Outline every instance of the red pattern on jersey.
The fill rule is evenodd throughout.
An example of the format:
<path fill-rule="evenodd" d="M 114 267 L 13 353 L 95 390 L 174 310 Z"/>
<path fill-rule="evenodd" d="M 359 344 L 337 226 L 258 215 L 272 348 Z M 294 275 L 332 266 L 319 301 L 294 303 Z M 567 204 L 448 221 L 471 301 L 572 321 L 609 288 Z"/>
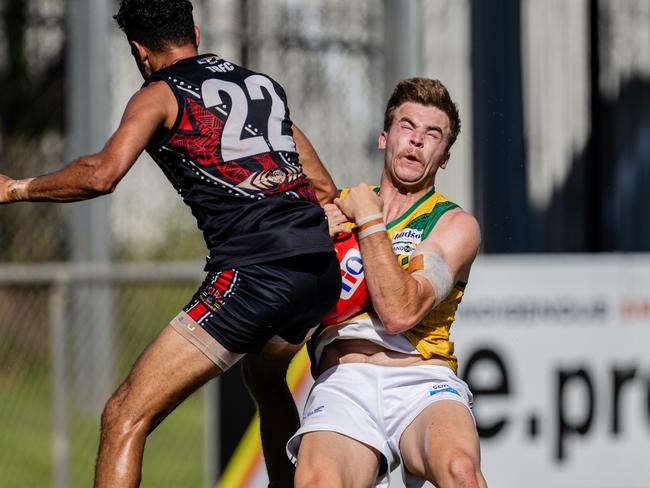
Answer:
<path fill-rule="evenodd" d="M 262 167 L 264 171 L 270 171 L 279 167 L 279 166 L 273 159 L 269 153 L 265 154 L 254 156 L 254 158 Z"/>
<path fill-rule="evenodd" d="M 292 180 L 279 184 L 268 191 L 266 193 L 270 195 L 275 194 L 287 192 L 295 192 L 303 196 L 303 190 L 311 188 L 309 184 L 305 180 L 305 179 L 302 175 L 298 177 L 304 181 L 298 181 L 297 177 L 292 179 Z"/>
<path fill-rule="evenodd" d="M 172 148 L 176 148 L 187 154 L 189 158 L 204 166 L 212 165 L 217 166 L 222 163 L 217 153 L 221 138 L 224 122 L 211 112 L 189 98 L 186 98 L 185 109 L 177 133 L 170 139 L 169 144 Z"/>
<path fill-rule="evenodd" d="M 235 269 L 227 269 L 220 272 L 218 277 L 213 286 L 219 291 L 222 295 L 226 293 L 232 285 L 235 274 Z"/>
<path fill-rule="evenodd" d="M 193 127 L 188 117 L 187 109 L 183 111 L 183 112 L 181 121 L 179 125 L 179 130 L 189 131 L 193 131 Z"/>
<path fill-rule="evenodd" d="M 247 179 L 256 171 L 234 161 L 223 162 L 220 156 L 219 147 L 225 122 L 188 96 L 185 100 L 185 107 L 177 130 L 167 145 L 187 155 L 190 160 L 205 167 L 210 166 L 217 170 L 219 174 L 237 184 Z M 281 166 L 273 159 L 272 155 L 267 153 L 252 157 L 261 167 L 262 173 L 267 174 L 277 170 L 285 174 L 286 180 L 278 183 L 277 179 L 264 181 L 258 189 L 267 195 L 274 195 L 289 192 L 295 192 L 306 200 L 317 203 L 317 198 L 313 189 L 299 171 L 292 173 L 291 169 Z"/>
<path fill-rule="evenodd" d="M 305 200 L 310 201 L 314 203 L 319 204 L 318 198 L 314 189 L 306 180 L 307 179 L 303 177 L 304 184 L 300 186 L 298 190 L 296 190 L 299 195 Z"/>
<path fill-rule="evenodd" d="M 194 321 L 198 322 L 203 316 L 209 312 L 207 308 L 201 303 L 197 302 L 192 308 L 185 311 Z"/>
<path fill-rule="evenodd" d="M 223 175 L 238 183 L 246 179 L 252 172 L 250 170 L 235 162 L 228 162 L 221 165 L 220 170 L 222 171 Z"/>
<path fill-rule="evenodd" d="M 297 193 L 306 200 L 318 203 L 317 197 L 313 188 L 307 181 L 303 173 L 297 171 L 293 173 L 285 168 L 283 171 L 288 175 L 287 180 L 264 192 L 268 195 L 272 195 L 287 192 L 293 192 Z M 270 154 L 255 156 L 255 160 L 259 162 L 265 172 L 271 172 L 280 167 Z"/>

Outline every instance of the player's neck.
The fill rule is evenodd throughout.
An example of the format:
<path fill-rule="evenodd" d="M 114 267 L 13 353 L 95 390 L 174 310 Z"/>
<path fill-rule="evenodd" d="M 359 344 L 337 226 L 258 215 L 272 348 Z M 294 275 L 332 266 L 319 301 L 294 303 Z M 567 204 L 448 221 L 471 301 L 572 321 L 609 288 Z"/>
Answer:
<path fill-rule="evenodd" d="M 151 57 L 150 62 L 153 73 L 154 72 L 174 64 L 184 59 L 196 56 L 198 53 L 196 48 L 191 44 L 188 44 L 174 47 L 169 50 L 163 52 L 157 53 Z"/>
<path fill-rule="evenodd" d="M 430 191 L 433 187 L 433 182 L 431 185 L 415 191 L 409 191 L 405 189 L 396 187 L 386 176 L 382 176 L 379 195 L 383 205 L 383 211 L 386 223 L 394 220 L 402 215 L 414 204 Z"/>

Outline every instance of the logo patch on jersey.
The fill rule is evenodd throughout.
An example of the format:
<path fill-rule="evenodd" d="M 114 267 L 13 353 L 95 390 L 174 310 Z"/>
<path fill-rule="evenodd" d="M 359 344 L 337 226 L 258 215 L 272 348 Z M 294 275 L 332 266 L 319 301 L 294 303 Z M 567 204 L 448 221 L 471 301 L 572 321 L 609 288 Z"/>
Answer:
<path fill-rule="evenodd" d="M 240 183 L 237 187 L 241 188 L 262 191 L 269 195 L 284 192 L 292 188 L 293 183 L 303 176 L 300 168 L 288 166 L 284 168 L 277 167 L 263 170 L 254 173 Z M 268 161 L 272 161 L 271 157 L 265 154 L 265 157 L 256 157 L 255 159 L 263 165 Z"/>
<path fill-rule="evenodd" d="M 216 272 L 212 275 L 210 284 L 203 287 L 198 295 L 199 301 L 210 311 L 215 312 L 219 310 L 223 305 L 226 297 L 234 292 L 238 279 L 238 271 L 230 269 Z"/>
<path fill-rule="evenodd" d="M 215 64 L 219 62 L 222 58 L 213 55 L 211 56 L 206 56 L 198 59 L 197 62 L 200 65 L 211 64 Z"/>
<path fill-rule="evenodd" d="M 361 285 L 364 276 L 363 265 L 360 252 L 357 248 L 351 248 L 346 253 L 340 262 L 340 266 L 342 277 L 341 299 L 346 300 L 353 296 L 358 287 Z"/>
<path fill-rule="evenodd" d="M 205 306 L 209 308 L 213 312 L 218 310 L 222 306 L 223 302 L 223 297 L 220 291 L 214 287 L 211 286 L 204 290 L 200 294 L 200 299 Z"/>
<path fill-rule="evenodd" d="M 322 405 L 318 407 L 317 407 L 303 415 L 303 420 L 308 418 L 315 414 L 317 414 L 323 412 L 325 407 L 326 406 Z"/>
<path fill-rule="evenodd" d="M 459 392 L 455 389 L 447 384 L 440 384 L 442 385 L 437 385 L 433 386 L 429 392 L 429 396 L 432 396 L 441 393 L 446 392 L 455 394 L 460 397 L 461 396 Z"/>
<path fill-rule="evenodd" d="M 410 255 L 420 243 L 422 239 L 422 230 L 419 230 L 407 228 L 395 234 L 392 241 L 393 252 L 397 255 L 404 255 L 402 254 Z"/>

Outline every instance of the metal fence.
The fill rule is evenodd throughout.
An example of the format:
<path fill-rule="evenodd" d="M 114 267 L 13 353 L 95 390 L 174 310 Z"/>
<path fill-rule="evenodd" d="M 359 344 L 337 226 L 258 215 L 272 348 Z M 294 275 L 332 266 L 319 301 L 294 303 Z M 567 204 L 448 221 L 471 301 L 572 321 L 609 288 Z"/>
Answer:
<path fill-rule="evenodd" d="M 100 410 L 104 402 L 125 376 L 136 358 L 184 303 L 203 277 L 201 263 L 162 263 L 103 266 L 91 263 L 78 264 L 8 265 L 0 266 L 0 392 L 0 415 L 3 427 L 0 439 L 0 487 L 48 486 L 53 484 L 56 488 L 90 486 L 98 443 Z M 218 448 L 214 442 L 214 424 L 218 416 L 216 386 L 215 380 L 199 393 L 192 395 L 150 437 L 146 446 L 142 486 L 213 486 L 217 471 Z M 109 291 L 111 317 L 110 324 L 101 316 L 104 311 L 85 300 L 98 290 Z M 98 336 L 97 325 L 105 329 Z"/>
<path fill-rule="evenodd" d="M 171 265 L 170 260 L 198 259 L 207 252 L 192 216 L 152 161 L 143 155 L 109 198 L 74 204 L 16 204 L 0 208 L 0 487 L 53 486 L 58 488 L 90 486 L 98 442 L 100 413 L 104 402 L 126 374 L 141 351 L 187 300 L 202 277 L 200 263 Z M 309 136 L 340 185 L 366 177 L 375 180 L 382 165 L 374 143 L 381 124 L 384 89 L 382 78 L 382 3 L 375 0 L 320 0 L 307 3 L 281 0 L 194 0 L 196 22 L 202 27 L 202 52 L 213 52 L 275 77 L 287 90 L 294 120 Z M 18 179 L 55 171 L 71 158 L 100 149 L 109 132 L 116 128 L 127 100 L 142 82 L 123 36 L 112 19 L 117 0 L 6 0 L 0 3 L 0 112 L 0 172 Z M 194 394 L 155 431 L 147 442 L 142 487 L 215 486 L 220 446 L 215 446 L 216 394 Z M 161 264 L 140 264 L 150 260 L 165 261 Z"/>
<path fill-rule="evenodd" d="M 650 7 L 647 0 L 556 0 L 545 2 L 510 0 L 493 9 L 500 22 L 491 23 L 480 15 L 487 2 L 476 0 L 194 0 L 196 19 L 203 32 L 202 52 L 210 51 L 273 76 L 286 88 L 294 122 L 308 135 L 339 185 L 376 180 L 383 163 L 376 146 L 393 65 L 411 53 L 396 38 L 399 27 L 392 9 L 417 9 L 419 32 L 411 51 L 418 51 L 420 70 L 409 73 L 441 78 L 459 103 L 464 130 L 454 147 L 451 169 L 438 176 L 436 185 L 464 208 L 476 210 L 486 236 L 502 234 L 505 242 L 513 237 L 498 226 L 519 212 L 533 228 L 528 250 L 647 249 L 648 227 L 637 224 L 648 208 L 648 112 Z M 149 260 L 196 259 L 207 251 L 193 219 L 150 158 L 142 157 L 107 200 L 68 205 L 18 204 L 0 208 L 0 486 L 89 485 L 96 451 L 101 405 L 148 343 L 185 302 L 202 276 L 200 264 L 134 264 Z M 91 124 L 70 120 L 75 106 L 90 108 L 110 132 L 117 126 L 127 99 L 142 83 L 123 36 L 111 19 L 117 0 L 4 0 L 0 5 L 0 173 L 22 178 L 57 170 L 69 158 L 100 147 L 77 148 L 85 140 L 71 130 Z M 195 394 L 154 433 L 147 447 L 143 486 L 195 486 L 214 477 L 215 467 L 201 460 L 216 447 L 204 447 L 200 439 L 214 429 L 205 425 L 202 399 Z M 105 72 L 105 107 L 97 107 L 98 99 L 72 88 L 70 69 L 77 48 L 85 49 L 86 43 L 71 40 L 80 27 L 108 32 L 106 51 L 88 64 L 80 54 L 76 62 L 91 71 L 100 59 Z M 495 46 L 489 30 L 485 47 L 487 67 L 505 67 L 484 72 L 475 58 L 481 24 L 499 30 L 508 6 L 521 8 L 521 19 L 512 17 L 510 26 L 522 32 L 510 46 L 524 57 L 520 73 Z M 525 115 L 515 131 L 502 130 L 508 118 L 499 110 L 479 112 L 493 96 L 478 98 L 476 88 L 488 73 L 498 89 L 501 73 L 521 75 L 522 100 L 506 90 L 503 107 L 517 106 Z M 526 147 L 510 163 L 529 176 L 516 183 L 501 159 L 479 149 L 507 147 L 514 134 L 527 139 Z M 582 196 L 588 190 L 596 195 L 609 245 L 574 243 L 591 237 L 594 224 L 582 216 L 592 204 Z M 92 238 L 117 265 L 87 264 L 81 246 Z M 590 83 L 600 86 L 602 100 L 585 100 Z M 583 152 L 588 122 L 592 124 L 593 149 Z M 540 218 L 523 215 L 529 197 Z M 520 201 L 511 196 L 528 184 L 532 188 Z M 479 171 L 483 166 L 498 185 L 488 185 Z M 595 173 L 590 151 L 605 165 Z M 100 11 L 105 18 L 92 28 L 83 16 L 97 20 Z M 15 265 L 69 260 L 76 264 Z M 493 127 L 491 143 L 477 132 Z M 101 212 L 101 219 L 88 215 L 89 204 Z M 587 55 L 599 60 L 588 74 Z M 599 110 L 590 115 L 587 101 Z M 494 244 L 494 252 L 510 248 Z M 603 137 L 612 126 L 614 137 Z M 509 201 L 498 207 L 500 196 Z M 80 81 L 90 77 L 77 72 Z"/>

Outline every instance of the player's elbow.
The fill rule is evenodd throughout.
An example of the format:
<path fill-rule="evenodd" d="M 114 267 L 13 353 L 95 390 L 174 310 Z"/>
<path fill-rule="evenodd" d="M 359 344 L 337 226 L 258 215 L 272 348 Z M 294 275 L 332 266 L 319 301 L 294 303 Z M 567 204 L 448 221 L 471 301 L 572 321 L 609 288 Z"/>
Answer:
<path fill-rule="evenodd" d="M 108 194 L 114 192 L 117 186 L 117 181 L 113 178 L 107 175 L 98 174 L 94 174 L 89 180 L 88 190 L 93 194 L 98 196 Z"/>
<path fill-rule="evenodd" d="M 393 311 L 389 311 L 381 315 L 382 322 L 387 333 L 391 335 L 396 335 L 412 328 L 417 324 L 417 320 L 405 310 L 395 310 Z"/>
<path fill-rule="evenodd" d="M 114 192 L 120 179 L 112 169 L 113 165 L 106 161 L 107 160 L 99 155 L 93 158 L 89 158 L 84 162 L 88 169 L 88 177 L 86 181 L 88 190 L 92 195 L 97 196 L 108 194 Z"/>
<path fill-rule="evenodd" d="M 403 293 L 399 294 L 399 298 L 375 307 L 378 314 L 381 319 L 385 329 L 389 334 L 393 335 L 407 331 L 417 325 L 429 309 L 429 297 L 424 295 L 419 288 L 419 283 L 417 287 L 413 287 L 405 288 Z M 377 305 L 382 301 L 376 301 Z"/>
<path fill-rule="evenodd" d="M 338 197 L 338 191 L 336 187 L 332 185 L 328 185 L 320 191 L 318 195 L 320 205 L 323 206 L 334 201 L 334 199 Z"/>

